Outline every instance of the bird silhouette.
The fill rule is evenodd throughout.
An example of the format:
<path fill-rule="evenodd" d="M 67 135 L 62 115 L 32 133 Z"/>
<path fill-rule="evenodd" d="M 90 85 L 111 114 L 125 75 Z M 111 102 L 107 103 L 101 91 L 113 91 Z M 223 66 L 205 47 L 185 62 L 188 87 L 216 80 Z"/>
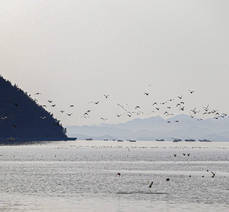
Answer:
<path fill-rule="evenodd" d="M 152 186 L 154 182 L 152 181 L 149 186 L 149 188 L 152 188 Z"/>

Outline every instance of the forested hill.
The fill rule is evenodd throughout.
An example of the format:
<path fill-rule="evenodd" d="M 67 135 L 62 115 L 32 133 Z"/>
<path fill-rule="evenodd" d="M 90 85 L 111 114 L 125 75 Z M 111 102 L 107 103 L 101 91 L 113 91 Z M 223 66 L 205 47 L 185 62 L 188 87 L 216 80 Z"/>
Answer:
<path fill-rule="evenodd" d="M 39 105 L 26 93 L 20 89 L 15 85 L 13 86 L 10 82 L 6 80 L 0 75 L 0 144 L 9 143 L 17 143 L 31 141 L 63 140 L 67 140 L 66 131 L 62 126 L 59 121 L 54 118 L 53 119 L 53 115 L 46 111 L 43 107 Z"/>

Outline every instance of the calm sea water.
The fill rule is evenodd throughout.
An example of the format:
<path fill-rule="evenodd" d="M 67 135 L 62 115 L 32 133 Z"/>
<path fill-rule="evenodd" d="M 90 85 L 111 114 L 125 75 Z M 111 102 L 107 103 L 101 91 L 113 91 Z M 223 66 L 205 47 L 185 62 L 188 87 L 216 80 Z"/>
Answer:
<path fill-rule="evenodd" d="M 167 142 L 143 142 L 139 141 L 135 143 L 125 142 L 120 143 L 108 141 L 71 141 L 69 142 L 60 142 L 38 145 L 10 146 L 0 146 L 0 211 L 83 211 L 87 212 L 91 211 L 128 212 L 161 211 L 167 212 L 212 211 L 229 212 L 229 142 L 220 143 L 216 142 L 207 143 L 193 142 L 181 142 L 177 143 Z M 213 179 L 210 171 L 215 171 L 216 175 Z M 148 185 L 153 181 L 152 189 Z M 122 176 L 117 176 L 118 171 Z M 166 181 L 167 177 L 171 181 Z"/>

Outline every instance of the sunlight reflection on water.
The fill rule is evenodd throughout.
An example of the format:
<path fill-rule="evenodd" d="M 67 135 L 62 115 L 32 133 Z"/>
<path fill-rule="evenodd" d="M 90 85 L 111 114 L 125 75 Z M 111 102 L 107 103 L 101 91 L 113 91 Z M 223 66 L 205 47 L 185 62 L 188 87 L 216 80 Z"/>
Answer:
<path fill-rule="evenodd" d="M 86 211 L 107 211 L 114 212 L 143 211 L 164 211 L 168 212 L 191 211 L 228 211 L 229 205 L 229 143 L 182 143 L 176 144 L 169 142 L 142 142 L 117 144 L 116 142 L 92 141 L 88 142 L 79 141 L 75 142 L 59 142 L 42 145 L 0 146 L 0 211 Z M 217 174 L 213 179 L 211 173 L 205 170 L 211 170 Z M 149 186 L 151 181 L 155 182 L 150 190 Z M 182 155 L 190 152 L 190 156 Z M 117 172 L 121 172 L 121 176 L 117 176 Z M 166 181 L 167 177 L 171 180 Z"/>

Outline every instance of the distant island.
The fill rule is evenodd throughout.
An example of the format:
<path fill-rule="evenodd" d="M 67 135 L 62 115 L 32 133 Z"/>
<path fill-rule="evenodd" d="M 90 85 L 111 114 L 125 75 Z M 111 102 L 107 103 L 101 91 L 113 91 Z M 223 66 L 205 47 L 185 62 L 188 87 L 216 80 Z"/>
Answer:
<path fill-rule="evenodd" d="M 192 118 L 188 115 L 184 114 L 180 114 L 168 119 L 165 119 L 159 116 L 155 116 L 148 118 L 139 118 L 128 121 L 124 123 L 116 124 L 106 124 L 87 126 L 68 126 L 68 132 L 69 136 L 75 136 L 81 139 L 88 138 L 92 138 L 95 140 L 102 140 L 106 139 L 111 140 L 115 139 L 124 140 L 128 140 L 132 139 L 140 141 L 155 141 L 153 140 L 162 141 L 173 141 L 177 139 L 184 141 L 190 142 L 197 141 L 203 142 L 214 141 L 229 141 L 229 117 L 225 118 L 217 119 L 211 118 L 200 120 Z"/>
<path fill-rule="evenodd" d="M 16 85 L 12 85 L 10 81 L 7 80 L 0 76 L 0 144 L 20 144 L 30 142 L 52 141 L 67 140 L 72 140 L 75 138 L 69 138 L 66 134 L 66 129 L 61 125 L 60 121 L 54 118 L 52 114 L 47 111 L 40 105 L 35 102 L 27 93 L 22 90 Z"/>

